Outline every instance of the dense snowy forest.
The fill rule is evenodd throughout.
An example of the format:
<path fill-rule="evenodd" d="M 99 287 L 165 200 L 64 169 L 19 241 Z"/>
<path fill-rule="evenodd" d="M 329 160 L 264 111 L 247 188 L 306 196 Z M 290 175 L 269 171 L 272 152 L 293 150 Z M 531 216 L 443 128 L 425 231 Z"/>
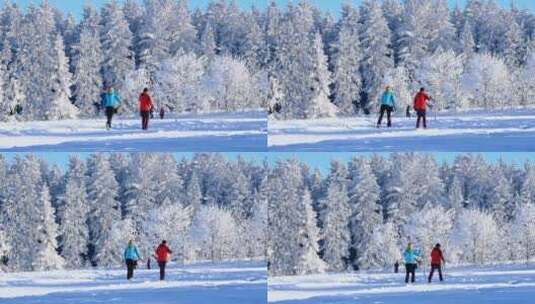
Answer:
<path fill-rule="evenodd" d="M 450 265 L 498 263 L 508 261 L 526 262 L 535 259 L 535 163 L 517 164 L 504 161 L 489 162 L 481 155 L 461 154 L 453 161 L 440 164 L 431 154 L 393 154 L 387 157 L 377 155 L 356 157 L 347 163 L 333 161 L 328 175 L 324 177 L 321 173 L 296 160 L 281 161 L 273 170 L 272 187 L 280 190 L 269 194 L 268 258 L 270 275 L 296 275 L 326 271 L 339 272 L 356 269 L 392 268 L 396 261 L 402 262 L 401 253 L 409 241 L 422 251 L 423 262 L 428 265 L 430 249 L 437 243 L 441 243 L 447 261 Z"/>
<path fill-rule="evenodd" d="M 343 5 L 339 18 L 321 10 L 304 0 L 280 7 L 273 2 L 262 8 L 241 9 L 235 1 L 213 0 L 204 8 L 190 9 L 187 0 L 127 0 L 123 2 L 109 1 L 99 10 L 88 5 L 79 21 L 45 2 L 22 11 L 15 2 L 8 2 L 0 9 L 0 55 L 1 119 L 40 120 L 96 116 L 95 106 L 104 85 L 115 86 L 124 99 L 122 112 L 129 113 L 136 110 L 138 93 L 146 86 L 153 90 L 157 106 L 173 111 L 237 110 L 279 104 L 280 112 L 276 118 L 309 118 L 333 115 L 351 115 L 374 110 L 378 96 L 385 85 L 393 86 L 399 102 L 398 109 L 410 103 L 412 92 L 420 86 L 426 86 L 435 98 L 436 110 L 531 105 L 535 99 L 535 50 L 535 16 L 531 11 L 501 7 L 494 1 L 468 0 L 465 8 L 448 8 L 448 0 L 365 0 L 359 7 Z"/>
<path fill-rule="evenodd" d="M 206 260 L 219 261 L 265 257 L 267 217 L 267 179 L 269 167 L 240 159 L 229 160 L 218 154 L 198 154 L 191 158 L 178 161 L 171 154 L 93 154 L 85 161 L 75 155 L 71 156 L 66 170 L 33 156 L 16 156 L 11 162 L 0 157 L 0 247 L 1 269 L 9 271 L 33 271 L 63 268 L 74 269 L 91 266 L 109 267 L 120 266 L 123 261 L 123 251 L 129 239 L 135 239 L 143 258 L 148 258 L 162 239 L 166 239 L 174 251 L 173 260 L 179 262 Z"/>

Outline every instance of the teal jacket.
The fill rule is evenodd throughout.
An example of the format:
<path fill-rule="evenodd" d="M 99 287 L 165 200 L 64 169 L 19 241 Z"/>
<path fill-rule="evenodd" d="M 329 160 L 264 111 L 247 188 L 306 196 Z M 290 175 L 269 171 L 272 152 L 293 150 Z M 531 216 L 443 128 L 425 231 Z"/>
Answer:
<path fill-rule="evenodd" d="M 382 96 L 380 101 L 382 106 L 383 105 L 389 106 L 395 108 L 396 106 L 396 101 L 394 93 L 391 91 L 385 91 Z"/>
<path fill-rule="evenodd" d="M 104 93 L 103 93 L 101 97 L 102 99 L 101 104 L 103 108 L 111 107 L 113 108 L 117 108 L 120 106 L 121 100 L 120 96 L 115 92 L 110 93 L 108 92 Z"/>
<path fill-rule="evenodd" d="M 413 249 L 410 250 L 406 249 L 403 255 L 405 264 L 416 264 L 418 261 L 420 257 L 417 251 Z"/>
<path fill-rule="evenodd" d="M 140 255 L 138 251 L 137 247 L 132 245 L 127 247 L 124 252 L 124 256 L 125 260 L 136 260 L 136 261 L 140 259 Z"/>

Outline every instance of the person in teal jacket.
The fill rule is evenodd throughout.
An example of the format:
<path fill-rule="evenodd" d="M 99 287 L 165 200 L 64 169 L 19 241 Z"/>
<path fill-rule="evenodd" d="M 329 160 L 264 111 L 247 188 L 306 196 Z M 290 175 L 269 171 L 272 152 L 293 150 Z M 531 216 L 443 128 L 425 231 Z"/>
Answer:
<path fill-rule="evenodd" d="M 101 101 L 101 105 L 105 110 L 106 115 L 107 119 L 106 128 L 109 130 L 112 126 L 112 121 L 114 114 L 116 114 L 119 107 L 121 103 L 121 98 L 116 92 L 113 87 L 109 87 L 108 90 L 101 95 L 102 100 Z"/>
<path fill-rule="evenodd" d="M 126 262 L 127 270 L 127 280 L 129 280 L 133 278 L 134 274 L 134 269 L 136 268 L 138 260 L 142 260 L 138 250 L 136 246 L 134 245 L 132 240 L 130 240 L 127 247 L 124 252 L 124 258 Z"/>
<path fill-rule="evenodd" d="M 417 264 L 418 264 L 420 260 L 420 256 L 418 252 L 412 248 L 412 244 L 410 242 L 403 254 L 404 262 L 406 270 L 406 272 L 405 283 L 409 283 L 409 276 L 411 276 L 411 282 L 414 283 L 415 281 L 415 273 L 417 268 Z"/>
<path fill-rule="evenodd" d="M 388 125 L 387 125 L 389 128 L 392 127 L 391 115 L 396 109 L 396 99 L 391 87 L 387 86 L 384 93 L 382 95 L 380 99 L 380 113 L 377 125 L 378 129 L 380 127 L 384 116 L 385 111 L 387 115 L 387 121 Z"/>

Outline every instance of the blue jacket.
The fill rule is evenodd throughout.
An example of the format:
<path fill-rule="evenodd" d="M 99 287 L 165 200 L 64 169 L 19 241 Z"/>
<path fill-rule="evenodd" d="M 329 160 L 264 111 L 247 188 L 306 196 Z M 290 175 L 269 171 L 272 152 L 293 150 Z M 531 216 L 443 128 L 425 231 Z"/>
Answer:
<path fill-rule="evenodd" d="M 140 255 L 136 246 L 132 245 L 127 247 L 124 252 L 124 256 L 125 260 L 136 260 L 136 261 L 140 259 Z"/>
<path fill-rule="evenodd" d="M 380 101 L 381 103 L 381 105 L 385 105 L 390 106 L 395 108 L 396 106 L 396 101 L 394 93 L 391 91 L 385 91 L 382 96 Z"/>
<path fill-rule="evenodd" d="M 411 250 L 407 249 L 403 254 L 405 264 L 416 264 L 418 261 L 420 257 L 417 251 L 412 249 Z"/>
<path fill-rule="evenodd" d="M 101 99 L 101 104 L 103 108 L 111 107 L 113 108 L 117 108 L 120 106 L 121 100 L 120 96 L 117 93 L 113 92 L 112 93 L 106 92 L 101 95 L 102 101 Z"/>

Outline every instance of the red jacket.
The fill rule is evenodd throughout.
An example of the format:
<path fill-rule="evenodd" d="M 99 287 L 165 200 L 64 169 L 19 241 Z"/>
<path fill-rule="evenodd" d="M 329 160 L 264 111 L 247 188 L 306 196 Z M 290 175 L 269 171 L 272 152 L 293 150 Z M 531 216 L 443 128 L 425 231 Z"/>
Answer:
<path fill-rule="evenodd" d="M 415 96 L 414 101 L 414 109 L 417 110 L 426 110 L 427 105 L 427 101 L 431 99 L 425 92 L 420 92 Z"/>
<path fill-rule="evenodd" d="M 158 262 L 167 262 L 169 259 L 169 257 L 172 252 L 167 245 L 163 244 L 160 244 L 156 250 L 155 253 L 156 253 L 156 257 Z"/>
<path fill-rule="evenodd" d="M 434 265 L 441 265 L 443 260 L 444 260 L 442 252 L 440 249 L 435 247 L 432 251 L 431 254 L 431 264 Z"/>
<path fill-rule="evenodd" d="M 140 111 L 151 111 L 151 110 L 153 107 L 152 99 L 151 98 L 148 94 L 142 93 L 139 98 L 139 107 Z"/>

